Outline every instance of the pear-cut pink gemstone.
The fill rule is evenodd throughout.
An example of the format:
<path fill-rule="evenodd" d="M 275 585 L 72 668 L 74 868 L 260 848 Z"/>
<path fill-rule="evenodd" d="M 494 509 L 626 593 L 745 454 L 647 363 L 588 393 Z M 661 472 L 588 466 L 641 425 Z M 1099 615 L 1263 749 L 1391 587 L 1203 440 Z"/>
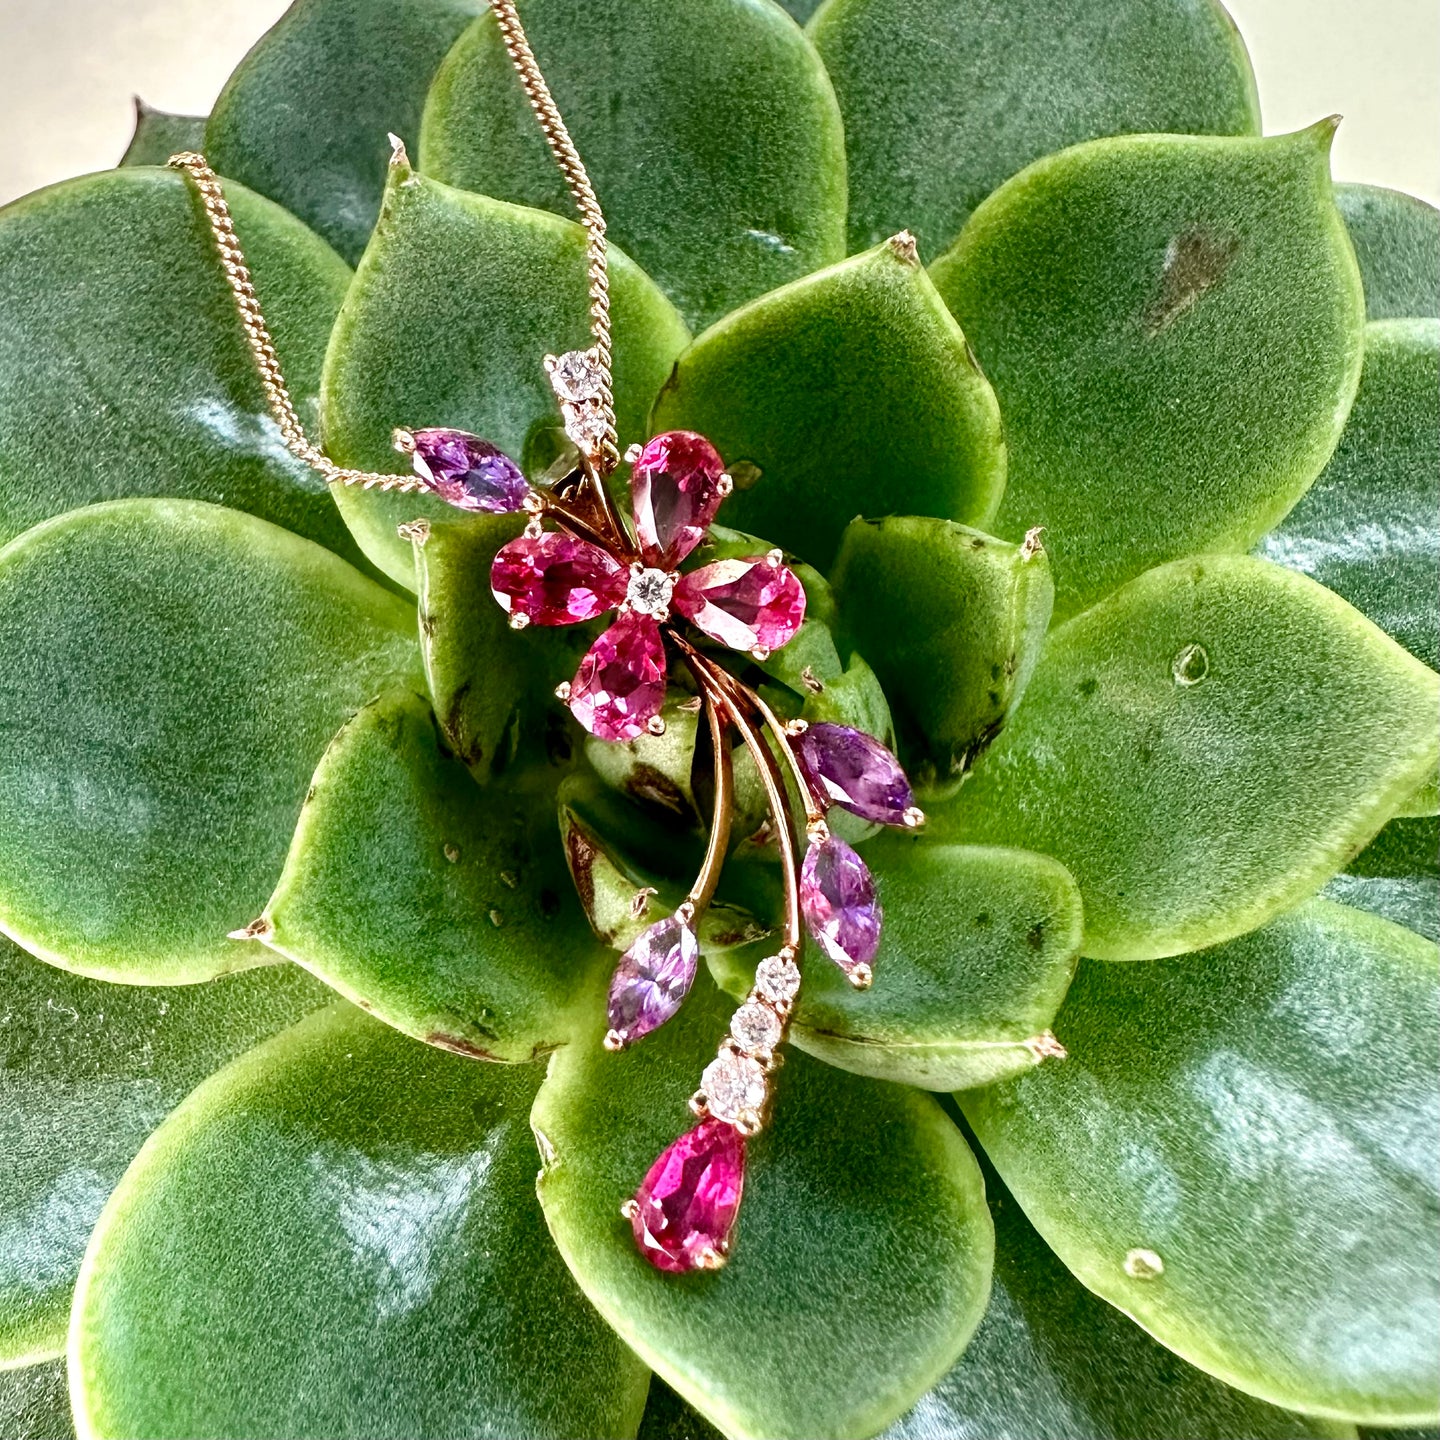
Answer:
<path fill-rule="evenodd" d="M 633 466 L 630 482 L 634 520 L 641 552 L 647 566 L 672 569 L 696 548 L 704 537 L 722 501 L 724 464 L 714 446 L 702 436 L 690 431 L 668 431 L 649 440 Z"/>
<path fill-rule="evenodd" d="M 627 595 L 628 575 L 622 566 L 598 546 L 562 532 L 546 532 L 536 536 L 520 536 L 501 547 L 493 561 L 491 575 L 492 592 L 500 606 L 513 615 L 523 615 L 529 623 L 542 626 L 568 625 L 590 620 L 620 605 Z"/>
<path fill-rule="evenodd" d="M 731 1124 L 710 1118 L 669 1145 L 652 1166 L 636 1194 L 632 1225 L 636 1246 L 655 1268 L 675 1273 L 717 1266 L 726 1256 L 743 1193 L 746 1141 Z"/>
<path fill-rule="evenodd" d="M 671 602 L 676 610 L 708 636 L 736 650 L 777 650 L 789 642 L 799 630 L 805 614 L 806 594 L 797 576 L 786 565 L 768 557 L 719 560 L 680 577 Z"/>
<path fill-rule="evenodd" d="M 621 615 L 596 639 L 583 659 L 570 688 L 569 705 L 576 718 L 586 730 L 605 741 L 630 741 L 644 733 L 650 720 L 660 713 L 666 693 L 666 661 L 660 627 L 654 618 L 634 611 Z"/>

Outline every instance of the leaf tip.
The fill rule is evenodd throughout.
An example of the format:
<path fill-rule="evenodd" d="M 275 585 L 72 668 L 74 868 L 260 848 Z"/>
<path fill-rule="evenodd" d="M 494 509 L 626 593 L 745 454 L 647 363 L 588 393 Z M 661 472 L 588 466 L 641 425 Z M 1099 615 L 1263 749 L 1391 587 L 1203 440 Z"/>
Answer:
<path fill-rule="evenodd" d="M 909 268 L 920 268 L 918 245 L 915 235 L 907 229 L 890 237 L 885 243 L 891 254 Z"/>

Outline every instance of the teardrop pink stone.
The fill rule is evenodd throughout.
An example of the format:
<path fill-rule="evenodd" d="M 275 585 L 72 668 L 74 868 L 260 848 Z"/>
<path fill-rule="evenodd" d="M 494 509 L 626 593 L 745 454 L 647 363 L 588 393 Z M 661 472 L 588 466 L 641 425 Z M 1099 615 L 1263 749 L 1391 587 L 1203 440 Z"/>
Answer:
<path fill-rule="evenodd" d="M 725 1258 L 743 1194 L 745 1158 L 745 1139 L 729 1123 L 710 1118 L 675 1141 L 656 1159 L 636 1194 L 632 1226 L 636 1247 L 655 1268 L 674 1273 L 713 1267 Z"/>
<path fill-rule="evenodd" d="M 491 574 L 492 593 L 501 607 L 513 615 L 523 615 L 530 623 L 542 626 L 568 625 L 589 620 L 617 607 L 625 598 L 629 578 L 622 566 L 603 550 L 587 541 L 561 532 L 545 532 L 536 537 L 520 536 L 501 547 L 493 560 Z"/>
<path fill-rule="evenodd" d="M 739 651 L 762 649 L 773 652 L 790 642 L 804 620 L 806 595 L 798 577 L 789 568 L 766 557 L 719 560 L 682 576 L 671 600 L 675 609 L 708 636 Z"/>
<path fill-rule="evenodd" d="M 666 666 L 663 642 L 658 622 L 649 616 L 634 612 L 620 615 L 594 642 L 581 663 L 571 686 L 569 706 L 582 727 L 604 741 L 631 741 L 644 733 L 650 720 L 660 713 L 666 693 Z"/>
<path fill-rule="evenodd" d="M 690 431 L 670 431 L 650 439 L 633 466 L 630 482 L 634 520 L 641 553 L 647 565 L 669 570 L 694 550 L 704 537 L 723 499 L 721 481 L 725 466 L 714 446 L 702 436 Z"/>

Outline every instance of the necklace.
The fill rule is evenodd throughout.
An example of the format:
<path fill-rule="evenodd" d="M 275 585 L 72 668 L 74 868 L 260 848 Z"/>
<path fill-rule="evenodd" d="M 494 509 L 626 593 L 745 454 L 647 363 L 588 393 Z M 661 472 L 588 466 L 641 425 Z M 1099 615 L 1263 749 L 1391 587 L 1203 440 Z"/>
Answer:
<path fill-rule="evenodd" d="M 715 894 L 729 845 L 734 802 L 730 731 L 753 757 L 768 807 L 765 834 L 778 853 L 783 895 L 782 944 L 757 966 L 753 984 L 688 1103 L 699 1123 L 665 1149 L 621 1208 L 642 1255 L 664 1272 L 719 1268 L 727 1259 L 744 1189 L 746 1141 L 766 1125 L 783 1042 L 799 992 L 804 931 L 858 990 L 870 986 L 883 916 L 872 878 L 860 857 L 828 828 L 824 813 L 833 804 L 875 823 L 914 829 L 924 820 L 895 756 L 868 734 L 840 724 L 781 721 L 759 693 L 717 658 L 716 645 L 761 663 L 796 635 L 805 617 L 805 590 L 780 550 L 679 570 L 704 539 L 734 481 L 711 443 L 696 433 L 674 430 L 628 448 L 632 523 L 621 517 L 606 482 L 622 461 L 613 403 L 606 227 L 603 211 L 510 0 L 490 0 L 504 44 L 586 229 L 591 346 L 543 359 L 577 461 L 561 479 L 530 483 L 512 458 L 478 436 L 452 429 L 395 430 L 394 447 L 412 461 L 408 476 L 340 468 L 307 437 L 293 406 L 218 177 L 200 153 L 180 152 L 167 162 L 190 177 L 200 197 L 267 401 L 287 447 L 332 484 L 437 496 L 462 510 L 528 514 L 523 532 L 496 552 L 491 591 L 515 628 L 577 624 L 617 612 L 557 696 L 591 735 L 617 743 L 661 733 L 669 669 L 667 642 L 694 680 L 693 707 L 705 713 L 714 765 L 713 806 L 705 855 L 695 882 L 675 912 L 649 926 L 621 957 L 609 988 L 605 1047 L 619 1052 L 672 1019 L 691 988 L 701 958 L 697 924 Z M 802 863 L 796 849 L 800 831 L 808 842 Z"/>

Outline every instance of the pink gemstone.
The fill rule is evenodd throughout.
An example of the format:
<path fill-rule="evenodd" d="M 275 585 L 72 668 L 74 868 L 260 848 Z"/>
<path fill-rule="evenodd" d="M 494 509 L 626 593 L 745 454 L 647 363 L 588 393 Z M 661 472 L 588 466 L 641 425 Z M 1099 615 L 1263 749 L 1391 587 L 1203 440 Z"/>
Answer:
<path fill-rule="evenodd" d="M 642 555 L 647 565 L 669 570 L 694 550 L 705 536 L 723 498 L 721 480 L 725 466 L 714 446 L 702 436 L 689 431 L 672 431 L 656 436 L 646 444 L 634 465 L 630 481 L 633 512 Z"/>
<path fill-rule="evenodd" d="M 446 501 L 460 508 L 507 514 L 522 509 L 530 487 L 518 465 L 491 442 L 463 431 L 430 427 L 413 432 L 412 468 Z"/>
<path fill-rule="evenodd" d="M 883 914 L 869 869 L 851 847 L 833 834 L 821 841 L 812 843 L 803 862 L 800 880 L 801 909 L 808 931 L 821 950 L 848 975 L 871 963 L 878 949 Z"/>
<path fill-rule="evenodd" d="M 513 615 L 523 615 L 529 623 L 544 626 L 567 625 L 589 620 L 617 607 L 625 598 L 628 582 L 627 571 L 602 549 L 584 540 L 559 532 L 546 532 L 536 537 L 520 536 L 501 547 L 492 564 L 491 583 L 496 602 Z"/>
<path fill-rule="evenodd" d="M 570 688 L 569 704 L 574 715 L 586 730 L 605 741 L 629 741 L 638 737 L 662 708 L 666 691 L 666 662 L 660 629 L 656 619 L 636 612 L 620 615 L 595 641 L 583 659 Z"/>
<path fill-rule="evenodd" d="M 804 619 L 806 594 L 797 576 L 784 565 L 767 557 L 719 560 L 680 577 L 672 601 L 674 608 L 705 634 L 735 650 L 750 651 L 758 648 L 773 652 L 791 641 Z"/>
<path fill-rule="evenodd" d="M 745 1139 L 729 1123 L 711 1118 L 676 1140 L 653 1164 L 636 1194 L 632 1226 L 637 1249 L 658 1269 L 677 1273 L 714 1266 L 725 1259 L 743 1194 L 745 1155 Z"/>
<path fill-rule="evenodd" d="M 608 1025 L 624 1044 L 632 1043 L 660 1027 L 677 1012 L 695 979 L 700 951 L 694 930 L 672 915 L 651 925 L 633 942 L 616 967 L 608 994 Z"/>
<path fill-rule="evenodd" d="M 905 826 L 907 813 L 914 801 L 909 781 L 895 756 L 870 735 L 853 727 L 827 722 L 812 723 L 793 743 L 799 761 L 817 795 L 828 805 L 837 805 L 865 819 L 884 825 Z"/>

